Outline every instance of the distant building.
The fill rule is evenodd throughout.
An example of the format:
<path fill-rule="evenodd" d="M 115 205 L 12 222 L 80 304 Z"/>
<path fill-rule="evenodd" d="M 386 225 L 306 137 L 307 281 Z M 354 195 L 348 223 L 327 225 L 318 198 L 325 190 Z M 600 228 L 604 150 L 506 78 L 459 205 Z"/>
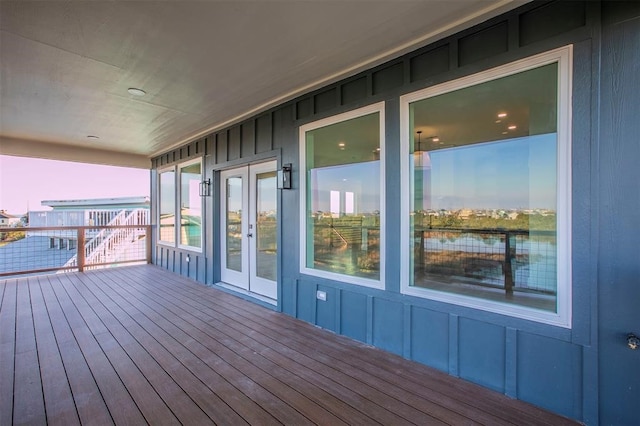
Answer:
<path fill-rule="evenodd" d="M 0 210 L 0 227 L 8 227 L 15 226 L 19 224 L 21 220 L 20 217 L 17 217 L 9 214 L 4 210 Z"/>

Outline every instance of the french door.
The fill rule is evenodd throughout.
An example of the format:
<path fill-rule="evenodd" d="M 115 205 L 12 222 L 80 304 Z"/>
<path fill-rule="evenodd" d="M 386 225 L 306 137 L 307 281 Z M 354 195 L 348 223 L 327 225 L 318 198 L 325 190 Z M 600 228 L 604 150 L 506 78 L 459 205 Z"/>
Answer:
<path fill-rule="evenodd" d="M 273 300 L 277 299 L 277 184 L 276 160 L 263 163 L 241 167 L 221 172 L 221 228 L 222 242 L 221 277 L 222 281 L 245 291 L 267 297 Z"/>

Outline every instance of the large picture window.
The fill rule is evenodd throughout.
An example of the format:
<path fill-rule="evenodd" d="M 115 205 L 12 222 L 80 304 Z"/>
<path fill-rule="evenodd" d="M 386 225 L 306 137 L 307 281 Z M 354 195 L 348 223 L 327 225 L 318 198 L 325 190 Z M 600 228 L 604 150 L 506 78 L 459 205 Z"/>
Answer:
<path fill-rule="evenodd" d="M 202 246 L 202 199 L 199 194 L 199 186 L 202 179 L 202 161 L 198 159 L 159 171 L 159 239 L 159 243 L 186 248 L 201 250 Z"/>
<path fill-rule="evenodd" d="M 304 273 L 380 288 L 383 275 L 383 192 L 383 109 L 384 103 L 371 106 L 303 126 L 300 130 L 301 162 L 304 166 L 304 173 L 301 179 L 303 191 L 301 210 L 302 223 L 301 242 L 301 268 Z"/>
<path fill-rule="evenodd" d="M 406 182 L 404 223 L 406 252 L 402 292 L 570 327 L 570 133 L 570 48 L 564 48 L 466 78 L 401 97 L 405 153 L 403 160 Z"/>

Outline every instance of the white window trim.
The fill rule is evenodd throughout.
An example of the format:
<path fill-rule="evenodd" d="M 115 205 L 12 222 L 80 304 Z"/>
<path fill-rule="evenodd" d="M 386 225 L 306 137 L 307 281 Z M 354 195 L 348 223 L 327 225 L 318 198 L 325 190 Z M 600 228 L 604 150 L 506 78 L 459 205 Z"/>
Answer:
<path fill-rule="evenodd" d="M 200 247 L 180 244 L 181 223 L 180 208 L 179 209 L 182 194 L 181 181 L 181 176 L 180 172 L 181 168 L 197 163 L 201 163 L 201 179 L 204 172 L 203 167 L 203 159 L 200 157 L 195 159 L 176 164 L 157 170 L 158 181 L 157 188 L 158 198 L 162 204 L 161 191 L 161 184 L 160 175 L 165 172 L 174 172 L 174 184 L 175 188 L 173 205 L 175 222 L 174 223 L 174 242 L 161 240 L 160 223 L 161 208 L 159 203 L 157 210 L 156 218 L 158 226 L 157 229 L 157 244 L 164 246 L 182 249 L 200 253 L 203 252 L 204 212 L 204 197 L 201 197 L 201 230 Z"/>
<path fill-rule="evenodd" d="M 200 164 L 200 181 L 202 181 L 204 171 L 203 168 L 203 161 L 201 157 L 177 164 L 176 177 L 176 198 L 175 202 L 176 212 L 176 243 L 178 248 L 201 253 L 203 244 L 204 218 L 204 197 L 200 197 L 201 211 L 201 224 L 200 247 L 193 246 L 182 244 L 180 244 L 181 228 L 181 210 L 180 206 L 182 198 L 182 184 L 181 169 L 190 165 L 198 163 Z"/>
<path fill-rule="evenodd" d="M 386 226 L 385 199 L 385 102 L 379 102 L 365 107 L 323 119 L 301 126 L 299 130 L 300 166 L 301 170 L 300 177 L 300 273 L 308 275 L 378 289 L 384 289 L 385 269 Z M 307 230 L 306 204 L 307 200 L 306 185 L 306 132 L 330 125 L 371 114 L 379 112 L 380 150 L 380 180 L 379 184 L 380 196 L 380 279 L 376 280 L 314 269 L 306 267 L 306 246 Z"/>
<path fill-rule="evenodd" d="M 408 295 L 415 296 L 539 322 L 566 328 L 572 328 L 571 208 L 571 169 L 572 72 L 572 45 L 561 48 L 530 57 L 482 72 L 405 95 L 400 97 L 401 159 L 401 182 L 409 182 L 410 117 L 409 106 L 413 102 L 468 87 L 539 67 L 554 62 L 558 62 L 558 82 L 557 209 L 557 313 L 550 312 L 527 307 L 456 294 L 410 286 L 410 261 L 411 245 L 409 232 L 410 226 L 410 201 L 409 184 L 402 185 L 401 200 L 401 293 Z"/>
<path fill-rule="evenodd" d="M 157 170 L 157 194 L 159 202 L 157 208 L 156 214 L 157 226 L 157 244 L 174 248 L 177 240 L 177 226 L 178 218 L 176 212 L 176 194 L 178 190 L 176 186 L 177 177 L 176 165 L 171 166 L 162 168 Z M 174 171 L 174 200 L 173 204 L 174 214 L 174 242 L 161 240 L 161 225 L 160 221 L 161 215 L 161 205 L 162 201 L 161 190 L 161 173 L 170 172 Z"/>

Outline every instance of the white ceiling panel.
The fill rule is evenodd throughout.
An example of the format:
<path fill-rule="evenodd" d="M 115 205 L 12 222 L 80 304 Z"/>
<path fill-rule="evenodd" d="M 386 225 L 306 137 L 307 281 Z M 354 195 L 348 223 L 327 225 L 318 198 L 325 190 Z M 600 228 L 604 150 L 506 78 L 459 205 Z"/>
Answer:
<path fill-rule="evenodd" d="M 522 1 L 498 0 L 296 1 L 0 1 L 0 138 L 45 142 L 138 155 L 151 156 L 300 94 L 387 60 L 428 42 L 522 4 Z M 127 93 L 128 87 L 139 87 L 148 93 L 143 98 Z M 100 139 L 87 139 L 90 134 Z"/>

